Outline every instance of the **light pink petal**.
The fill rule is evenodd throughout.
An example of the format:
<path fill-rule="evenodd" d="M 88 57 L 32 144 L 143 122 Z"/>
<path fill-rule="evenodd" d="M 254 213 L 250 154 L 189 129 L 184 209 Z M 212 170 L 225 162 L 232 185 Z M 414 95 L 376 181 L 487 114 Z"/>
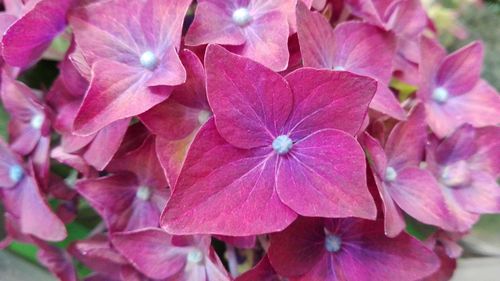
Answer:
<path fill-rule="evenodd" d="M 30 234 L 44 240 L 51 241 L 62 241 L 67 235 L 64 224 L 52 211 L 45 201 L 40 192 L 39 188 L 32 177 L 26 175 L 16 187 L 12 189 L 6 189 L 3 194 L 6 208 L 9 212 L 13 212 L 16 217 L 18 217 L 22 233 Z"/>
<path fill-rule="evenodd" d="M 102 60 L 93 65 L 93 75 L 90 88 L 89 88 L 75 120 L 74 127 L 77 134 L 86 135 L 94 133 L 115 121 L 133 116 L 141 113 L 149 109 L 155 105 L 165 100 L 170 94 L 171 90 L 164 87 L 154 88 L 149 88 L 144 85 L 148 78 L 139 70 L 135 68 L 109 60 Z"/>
<path fill-rule="evenodd" d="M 233 9 L 237 9 L 236 3 L 230 3 L 233 1 L 215 0 L 200 0 L 196 8 L 195 17 L 186 35 L 186 44 L 193 46 L 212 43 L 228 45 L 239 45 L 245 43 L 246 40 L 242 29 L 232 21 L 232 13 Z"/>
<path fill-rule="evenodd" d="M 14 66 L 25 67 L 31 65 L 38 59 L 51 43 L 53 38 L 58 34 L 63 31 L 66 26 L 66 14 L 72 3 L 72 0 L 41 0 L 27 13 L 12 25 L 8 29 L 2 39 L 3 51 L 3 58 L 9 64 Z"/>
<path fill-rule="evenodd" d="M 169 186 L 175 186 L 177 180 L 180 173 L 188 151 L 188 149 L 196 134 L 192 132 L 192 134 L 183 139 L 174 141 L 164 139 L 160 137 L 157 138 L 156 141 L 157 152 L 159 161 L 165 172 Z"/>
<path fill-rule="evenodd" d="M 179 248 L 172 245 L 171 242 L 172 236 L 159 229 L 150 228 L 132 232 L 118 233 L 114 234 L 111 241 L 118 251 L 129 260 L 140 271 L 151 278 L 158 279 L 163 279 L 172 276 L 182 269 L 186 262 L 186 255 Z"/>
<path fill-rule="evenodd" d="M 479 80 L 484 55 L 483 44 L 479 42 L 474 42 L 450 55 L 443 61 L 437 73 L 436 80 L 437 85 L 448 90 L 451 95 L 456 96 L 467 93 L 476 85 Z"/>
<path fill-rule="evenodd" d="M 330 129 L 316 132 L 295 143 L 290 153 L 278 159 L 277 190 L 280 199 L 293 210 L 304 216 L 327 217 L 348 217 L 352 216 L 372 219 L 376 218 L 376 207 L 367 187 L 365 159 L 364 154 L 360 146 L 353 137 L 344 132 Z"/>
<path fill-rule="evenodd" d="M 389 136 L 385 145 L 385 148 L 389 166 L 398 169 L 408 166 L 418 166 L 423 158 L 424 147 L 427 139 L 427 128 L 425 122 L 425 113 L 423 105 L 419 104 L 412 111 L 406 122 L 401 122 L 394 127 Z"/>
<path fill-rule="evenodd" d="M 479 219 L 481 215 L 467 211 L 455 195 L 453 188 L 447 186 L 441 185 L 441 189 L 446 201 L 447 207 L 450 213 L 449 224 L 448 231 L 460 232 L 464 232 L 469 231 L 472 227 Z"/>
<path fill-rule="evenodd" d="M 293 105 L 293 97 L 286 81 L 278 74 L 260 64 L 243 57 L 231 54 L 218 45 L 210 45 L 206 53 L 205 64 L 207 68 L 207 93 L 209 102 L 214 114 L 218 131 L 229 143 L 242 148 L 252 148 L 271 144 L 273 139 L 279 135 L 284 134 L 283 127 Z"/>
<path fill-rule="evenodd" d="M 454 227 L 449 225 L 450 215 L 446 205 L 445 199 L 440 191 L 440 187 L 437 181 L 430 172 L 417 168 L 406 168 L 399 171 L 395 182 L 385 184 L 390 195 L 397 204 L 402 209 L 412 217 L 424 223 L 433 225 L 450 230 Z"/>
<path fill-rule="evenodd" d="M 432 39 L 422 36 L 420 42 L 420 58 L 426 58 L 421 60 L 418 70 L 419 74 L 419 88 L 417 92 L 418 97 L 423 101 L 427 102 L 431 99 L 432 93 L 435 87 L 436 83 L 435 78 L 437 74 L 439 67 L 446 56 L 446 52 L 444 48 L 436 41 Z"/>
<path fill-rule="evenodd" d="M 298 216 L 280 201 L 275 190 L 276 157 L 271 154 L 270 148 L 247 150 L 238 149 L 228 143 L 218 134 L 214 123 L 211 119 L 202 127 L 192 143 L 178 181 L 161 219 L 161 226 L 171 233 L 183 234 L 208 233 L 233 236 L 246 236 L 282 230 Z"/>
<path fill-rule="evenodd" d="M 500 212 L 500 188 L 496 178 L 483 171 L 474 171 L 472 175 L 472 182 L 469 186 L 457 187 L 453 192 L 458 202 L 462 205 L 464 209 L 470 212 L 482 214 L 485 213 L 496 213 Z"/>
<path fill-rule="evenodd" d="M 308 135 L 315 131 L 328 128 L 341 130 L 353 135 L 357 133 L 363 124 L 367 112 L 368 106 L 374 95 L 376 90 L 377 84 L 373 79 L 356 75 L 348 72 L 334 72 L 326 70 L 320 70 L 308 68 L 302 68 L 286 76 L 294 96 L 294 109 L 287 123 L 287 129 L 293 139 L 299 139 Z"/>
<path fill-rule="evenodd" d="M 474 169 L 486 171 L 492 175 L 496 177 L 500 177 L 500 127 L 494 126 L 489 126 L 477 130 L 476 146 L 478 144 L 478 150 L 471 160 L 469 160 L 469 165 Z"/>
<path fill-rule="evenodd" d="M 334 39 L 333 28 L 322 14 L 315 12 L 311 12 L 303 3 L 299 2 L 297 9 L 297 30 L 302 57 L 303 65 L 308 67 L 332 69 L 334 67 L 335 43 Z"/>

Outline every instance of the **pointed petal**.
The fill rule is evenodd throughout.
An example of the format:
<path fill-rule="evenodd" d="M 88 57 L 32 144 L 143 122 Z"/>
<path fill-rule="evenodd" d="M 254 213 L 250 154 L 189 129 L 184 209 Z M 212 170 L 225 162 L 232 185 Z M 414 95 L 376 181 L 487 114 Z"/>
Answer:
<path fill-rule="evenodd" d="M 425 116 L 424 105 L 419 104 L 412 111 L 406 122 L 401 122 L 394 127 L 389 136 L 385 145 L 385 149 L 388 161 L 388 165 L 396 169 L 400 169 L 407 166 L 418 166 L 423 158 L 424 146 L 427 139 L 427 128 L 424 120 Z"/>
<path fill-rule="evenodd" d="M 435 87 L 435 78 L 437 74 L 439 67 L 446 56 L 446 52 L 442 46 L 436 41 L 432 39 L 422 36 L 420 42 L 420 57 L 425 59 L 420 60 L 419 71 L 419 88 L 417 94 L 420 99 L 425 102 L 430 101 L 432 93 Z"/>
<path fill-rule="evenodd" d="M 353 137 L 341 131 L 329 129 L 316 132 L 295 143 L 289 155 L 279 158 L 277 180 L 277 192 L 282 201 L 293 210 L 303 216 L 326 217 L 348 217 L 352 216 L 372 219 L 376 218 L 376 207 L 367 187 L 365 159 L 364 154 L 360 146 Z"/>
<path fill-rule="evenodd" d="M 66 229 L 64 224 L 52 211 L 45 201 L 40 192 L 39 188 L 32 177 L 26 175 L 22 181 L 13 189 L 7 189 L 3 192 L 6 208 L 6 209 L 14 213 L 19 218 L 20 222 L 21 232 L 26 234 L 30 234 L 44 240 L 51 241 L 62 241 L 67 235 Z"/>
<path fill-rule="evenodd" d="M 39 59 L 42 54 L 51 43 L 53 38 L 58 34 L 63 31 L 66 26 L 66 14 L 72 3 L 72 0 L 41 0 L 28 12 L 13 24 L 9 28 L 4 35 L 2 40 L 3 50 L 3 57 L 6 62 L 11 65 L 21 67 L 29 66 Z"/>
<path fill-rule="evenodd" d="M 246 236 L 282 230 L 294 220 L 297 215 L 282 203 L 276 194 L 274 181 L 276 160 L 270 156 L 270 149 L 265 148 L 249 150 L 238 149 L 229 144 L 218 134 L 212 118 L 202 127 L 192 143 L 178 181 L 161 219 L 161 226 L 170 233 L 181 234 L 207 233 L 234 236 Z"/>
<path fill-rule="evenodd" d="M 370 108 L 394 118 L 398 120 L 406 120 L 406 112 L 402 108 L 399 102 L 393 92 L 385 85 L 379 82 L 378 81 L 377 91 L 374 96 L 370 104 Z"/>
<path fill-rule="evenodd" d="M 232 54 L 221 47 L 216 45 L 210 45 L 206 53 L 205 64 L 207 68 L 207 93 L 210 105 L 213 110 L 218 131 L 230 143 L 241 148 L 251 148 L 265 145 L 269 146 L 274 138 L 284 133 L 282 129 L 292 108 L 293 98 L 289 87 L 285 80 L 278 74 L 260 64 L 243 57 Z"/>
<path fill-rule="evenodd" d="M 384 212 L 383 210 L 384 218 L 384 224 L 385 234 L 389 237 L 394 237 L 400 234 L 405 228 L 406 224 L 403 212 L 393 199 L 386 186 L 379 178 L 375 176 L 375 181 L 380 195 L 383 202 Z"/>
<path fill-rule="evenodd" d="M 435 153 L 436 161 L 441 165 L 445 165 L 470 158 L 475 154 L 478 148 L 475 142 L 477 136 L 476 131 L 471 125 L 465 124 L 456 130 L 453 134 L 442 141 L 436 149 Z"/>
<path fill-rule="evenodd" d="M 75 120 L 74 127 L 76 133 L 82 135 L 88 135 L 94 133 L 115 121 L 133 116 L 144 112 L 152 107 L 168 98 L 171 90 L 163 88 L 159 89 L 148 88 L 143 84 L 147 81 L 147 77 L 143 74 L 142 70 L 135 68 L 109 60 L 104 59 L 99 61 L 93 65 L 93 71 L 91 84 L 86 95 Z"/>
<path fill-rule="evenodd" d="M 372 79 L 360 76 L 347 72 L 334 72 L 326 70 L 320 70 L 308 68 L 303 68 L 289 74 L 285 77 L 292 89 L 294 97 L 294 108 L 290 117 L 287 123 L 287 131 L 290 131 L 293 139 L 299 139 L 308 135 L 315 131 L 328 128 L 341 130 L 353 135 L 357 133 L 362 125 L 370 102 L 375 94 L 377 83 Z"/>
<path fill-rule="evenodd" d="M 303 65 L 308 67 L 332 69 L 335 65 L 333 60 L 335 55 L 334 48 L 333 28 L 322 14 L 316 12 L 312 12 L 301 2 L 299 2 L 297 8 L 297 31 L 299 39 L 300 49 L 302 55 Z"/>
<path fill-rule="evenodd" d="M 194 19 L 186 35 L 185 41 L 187 45 L 193 46 L 212 43 L 216 44 L 231 45 L 238 45 L 243 44 L 246 40 L 242 29 L 232 21 L 231 2 L 222 0 L 214 0 L 212 1 L 200 1 L 197 6 Z"/>
<path fill-rule="evenodd" d="M 164 139 L 159 136 L 156 140 L 156 145 L 158 156 L 159 161 L 165 172 L 169 186 L 175 186 L 176 183 L 184 162 L 189 148 L 193 140 L 197 133 L 192 133 L 192 134 L 183 139 L 174 141 Z"/>
<path fill-rule="evenodd" d="M 483 44 L 479 42 L 474 42 L 450 55 L 444 60 L 437 73 L 436 81 L 437 85 L 446 88 L 452 96 L 457 96 L 466 93 L 472 89 L 476 85 L 479 80 L 484 55 Z"/>
<path fill-rule="evenodd" d="M 181 250 L 171 244 L 172 236 L 159 229 L 148 228 L 147 229 L 131 232 L 117 233 L 112 236 L 112 242 L 118 251 L 129 260 L 139 270 L 151 278 L 158 279 L 164 279 L 174 275 L 183 268 L 186 262 L 186 254 Z"/>

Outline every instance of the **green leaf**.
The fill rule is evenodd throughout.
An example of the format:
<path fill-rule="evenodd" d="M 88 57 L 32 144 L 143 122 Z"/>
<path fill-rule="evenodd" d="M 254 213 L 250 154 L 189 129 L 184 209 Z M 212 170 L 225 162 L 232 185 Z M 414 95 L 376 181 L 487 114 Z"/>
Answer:
<path fill-rule="evenodd" d="M 405 218 L 406 224 L 406 229 L 407 233 L 408 233 L 414 237 L 422 241 L 427 239 L 428 238 L 437 231 L 437 228 L 433 226 L 422 223 L 411 217 L 407 215 Z"/>

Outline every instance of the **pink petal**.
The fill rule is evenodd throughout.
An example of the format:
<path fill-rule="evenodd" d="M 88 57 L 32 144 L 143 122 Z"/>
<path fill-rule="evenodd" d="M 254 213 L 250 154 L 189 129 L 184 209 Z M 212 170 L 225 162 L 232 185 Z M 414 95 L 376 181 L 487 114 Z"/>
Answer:
<path fill-rule="evenodd" d="M 280 75 L 261 65 L 246 58 L 231 54 L 218 45 L 211 45 L 207 48 L 205 63 L 207 67 L 207 93 L 210 105 L 213 110 L 218 131 L 230 143 L 241 148 L 252 148 L 271 144 L 274 138 L 284 133 L 282 129 L 292 108 L 293 99 L 292 94 L 286 82 Z"/>
<path fill-rule="evenodd" d="M 500 212 L 500 188 L 496 178 L 482 171 L 474 171 L 472 175 L 472 182 L 470 186 L 458 187 L 453 192 L 458 202 L 462 205 L 464 209 L 470 212 L 482 214 L 487 213 L 496 213 Z"/>
<path fill-rule="evenodd" d="M 477 130 L 476 146 L 478 146 L 478 150 L 471 160 L 470 158 L 470 164 L 473 169 L 483 170 L 487 172 L 496 177 L 500 177 L 500 128 L 496 126 L 489 126 Z"/>
<path fill-rule="evenodd" d="M 234 280 L 239 281 L 253 281 L 257 280 L 262 281 L 281 281 L 281 278 L 277 274 L 270 263 L 267 254 L 259 262 L 256 266 L 249 270 L 244 273 Z"/>
<path fill-rule="evenodd" d="M 188 151 L 188 149 L 193 140 L 196 135 L 197 134 L 193 133 L 192 134 L 183 139 L 175 141 L 167 140 L 160 137 L 156 138 L 156 143 L 158 158 L 165 172 L 169 186 L 175 186 L 177 180 L 180 173 Z"/>
<path fill-rule="evenodd" d="M 411 216 L 424 223 L 438 226 L 445 229 L 452 230 L 454 226 L 450 226 L 450 215 L 446 205 L 445 199 L 440 191 L 440 187 L 437 181 L 430 172 L 417 168 L 406 168 L 399 171 L 396 180 L 392 183 L 386 183 L 386 187 L 389 193 L 398 206 Z"/>
<path fill-rule="evenodd" d="M 155 105 L 165 100 L 170 94 L 170 90 L 162 87 L 153 89 L 145 86 L 148 76 L 143 74 L 142 70 L 135 68 L 109 60 L 104 59 L 94 64 L 91 85 L 86 95 L 75 120 L 74 127 L 76 133 L 82 135 L 88 135 L 94 133 L 115 121 L 133 116 L 141 113 L 149 109 Z"/>
<path fill-rule="evenodd" d="M 462 160 L 468 159 L 474 155 L 478 149 L 478 147 L 475 142 L 477 135 L 476 131 L 470 124 L 465 124 L 456 130 L 453 134 L 442 141 L 436 149 L 435 152 L 436 161 L 441 165 L 445 165 L 453 163 Z"/>
<path fill-rule="evenodd" d="M 418 97 L 423 101 L 427 102 L 430 100 L 436 83 L 435 80 L 439 67 L 446 56 L 446 52 L 444 48 L 436 41 L 432 39 L 422 36 L 420 42 L 420 57 L 425 59 L 420 60 L 419 71 L 419 88 L 417 92 Z"/>
<path fill-rule="evenodd" d="M 380 195 L 382 200 L 384 209 L 383 213 L 384 215 L 384 226 L 385 234 L 389 237 L 394 237 L 398 235 L 405 229 L 406 225 L 404 215 L 400 207 L 396 203 L 393 199 L 386 185 L 375 175 L 375 181 Z"/>
<path fill-rule="evenodd" d="M 335 54 L 335 45 L 333 29 L 330 24 L 322 14 L 315 12 L 311 12 L 303 3 L 299 2 L 297 8 L 297 24 L 300 49 L 302 55 L 303 65 L 316 68 L 324 68 L 331 69 L 336 66 L 334 64 Z"/>
<path fill-rule="evenodd" d="M 287 123 L 287 129 L 293 139 L 299 139 L 310 134 L 315 131 L 327 128 L 342 130 L 352 135 L 356 134 L 362 126 L 369 104 L 375 94 L 377 83 L 372 79 L 360 76 L 347 72 L 334 72 L 326 70 L 320 70 L 308 68 L 304 68 L 295 71 L 287 75 L 286 78 L 292 90 L 294 97 L 294 107 Z"/>
<path fill-rule="evenodd" d="M 446 201 L 447 207 L 450 213 L 449 223 L 450 227 L 447 228 L 447 230 L 457 232 L 465 232 L 470 230 L 475 223 L 479 220 L 480 216 L 479 214 L 468 212 L 457 198 L 453 189 L 447 186 L 441 185 L 441 189 Z"/>
<path fill-rule="evenodd" d="M 394 93 L 388 88 L 388 86 L 379 82 L 377 87 L 377 91 L 374 96 L 370 104 L 370 108 L 399 120 L 406 120 L 406 112 L 402 108 Z"/>
<path fill-rule="evenodd" d="M 294 211 L 304 216 L 327 217 L 348 217 L 352 216 L 372 219 L 376 217 L 376 208 L 373 200 L 367 188 L 365 158 L 362 149 L 352 136 L 337 130 L 326 129 L 312 134 L 295 143 L 289 155 L 278 158 L 277 191 L 281 200 Z"/>
<path fill-rule="evenodd" d="M 2 40 L 3 50 L 3 58 L 9 64 L 14 66 L 25 67 L 31 65 L 38 59 L 51 43 L 53 38 L 58 34 L 63 31 L 66 26 L 66 14 L 72 3 L 72 0 L 41 0 L 28 12 L 8 28 Z"/>
<path fill-rule="evenodd" d="M 479 80 L 484 55 L 483 44 L 479 42 L 474 42 L 450 55 L 443 61 L 437 73 L 436 80 L 437 85 L 446 88 L 454 97 L 468 92 L 476 85 Z"/>
<path fill-rule="evenodd" d="M 186 262 L 186 254 L 171 244 L 171 236 L 162 230 L 151 228 L 138 231 L 114 234 L 112 238 L 112 243 L 121 254 L 131 261 L 134 266 L 150 278 L 159 279 L 163 279 L 172 276 L 182 269 Z"/>
<path fill-rule="evenodd" d="M 209 120 L 200 130 L 192 143 L 178 181 L 161 219 L 161 226 L 171 233 L 181 234 L 209 233 L 233 236 L 246 236 L 282 230 L 296 218 L 296 214 L 281 202 L 276 193 L 274 179 L 276 166 L 276 160 L 269 148 L 246 150 L 239 149 L 226 142 L 218 133 L 213 120 Z"/>
<path fill-rule="evenodd" d="M 8 211 L 13 213 L 19 218 L 20 222 L 21 232 L 26 234 L 30 234 L 44 240 L 51 241 L 62 241 L 67 235 L 64 224 L 52 211 L 45 201 L 40 192 L 39 188 L 32 177 L 26 175 L 19 183 L 16 188 L 4 190 L 4 202 Z"/>
<path fill-rule="evenodd" d="M 427 139 L 427 130 L 425 122 L 424 123 L 425 114 L 423 105 L 418 104 L 412 111 L 406 122 L 401 122 L 394 127 L 389 136 L 385 145 L 385 148 L 388 161 L 388 165 L 396 169 L 396 170 L 407 166 L 418 166 L 423 158 L 424 147 Z"/>
<path fill-rule="evenodd" d="M 195 17 L 189 29 L 185 39 L 187 45 L 193 46 L 211 43 L 229 45 L 239 45 L 245 43 L 246 39 L 241 28 L 232 22 L 232 8 L 236 8 L 236 3 L 231 3 L 230 1 L 218 0 L 200 0 L 196 8 Z"/>
<path fill-rule="evenodd" d="M 0 187 L 5 188 L 11 188 L 16 186 L 18 182 L 12 179 L 10 175 L 10 169 L 14 166 L 21 164 L 21 158 L 17 155 L 13 153 L 13 152 L 3 140 L 4 139 L 0 139 Z"/>

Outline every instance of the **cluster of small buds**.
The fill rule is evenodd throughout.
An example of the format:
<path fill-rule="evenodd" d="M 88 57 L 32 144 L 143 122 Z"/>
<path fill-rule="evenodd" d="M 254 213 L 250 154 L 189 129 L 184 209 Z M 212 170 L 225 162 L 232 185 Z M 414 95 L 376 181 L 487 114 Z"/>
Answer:
<path fill-rule="evenodd" d="M 15 241 L 37 245 L 39 261 L 61 281 L 90 280 L 157 280 L 214 281 L 288 280 L 292 281 L 351 280 L 449 280 L 461 251 L 457 243 L 485 213 L 500 213 L 500 97 L 495 89 L 480 77 L 484 51 L 482 42 L 474 42 L 449 55 L 441 45 L 420 0 L 167 0 L 4 0 L 0 19 L 2 35 L 0 92 L 2 105 L 9 116 L 8 139 L 0 142 L 0 197 L 7 235 L 0 243 L 0 249 Z M 32 89 L 20 80 L 29 68 L 48 58 L 57 61 L 59 72 L 46 88 Z M 432 230 L 422 241 L 407 231 L 409 223 L 418 223 Z M 75 240 L 68 225 L 86 228 L 85 237 Z M 97 223 L 85 222 L 84 210 L 94 212 Z M 82 264 L 91 270 L 84 277 L 76 271 Z M 62 52 L 54 42 L 65 42 Z"/>

